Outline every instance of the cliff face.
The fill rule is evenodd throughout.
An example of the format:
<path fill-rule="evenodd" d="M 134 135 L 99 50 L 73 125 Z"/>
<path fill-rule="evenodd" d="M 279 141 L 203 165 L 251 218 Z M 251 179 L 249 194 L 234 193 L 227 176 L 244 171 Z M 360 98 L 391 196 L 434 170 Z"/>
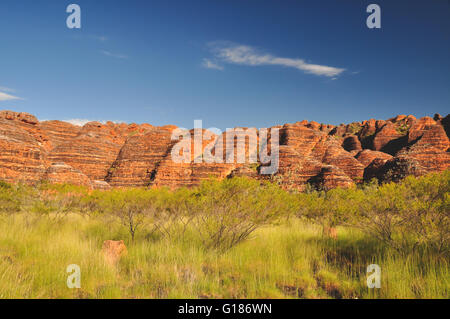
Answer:
<path fill-rule="evenodd" d="M 0 179 L 12 182 L 20 180 L 30 182 L 35 182 L 39 181 L 46 168 L 46 155 L 45 146 L 48 142 L 43 135 L 37 126 L 37 119 L 31 116 L 9 112 L 0 112 Z"/>
<path fill-rule="evenodd" d="M 237 137 L 228 139 L 226 133 L 219 136 L 203 129 L 203 143 L 196 149 L 192 141 L 185 144 L 191 153 L 184 162 L 174 162 L 172 154 L 178 141 L 171 138 L 176 126 L 154 127 L 148 124 L 123 124 L 91 122 L 82 127 L 59 121 L 49 121 L 39 122 L 33 115 L 0 110 L 0 179 L 10 182 L 36 183 L 40 181 L 81 184 L 94 188 L 145 186 L 168 186 L 174 188 L 182 186 L 193 186 L 210 177 L 226 178 L 233 176 L 246 176 L 257 179 L 272 179 L 287 188 L 303 189 L 309 183 L 325 189 L 350 186 L 375 177 L 382 181 L 398 180 L 408 175 L 418 175 L 445 170 L 450 167 L 449 116 L 443 117 L 439 115 L 417 119 L 413 116 L 402 115 L 386 120 L 371 120 L 336 126 L 304 121 L 271 128 L 268 133 L 270 147 L 272 130 L 279 129 L 279 160 L 277 172 L 270 176 L 261 174 L 261 170 L 268 163 L 237 163 L 237 145 L 239 134 L 243 134 L 245 154 L 255 153 L 260 140 L 260 132 L 256 132 L 255 139 L 245 138 L 245 133 L 237 133 Z M 198 161 L 198 150 L 203 154 L 206 149 L 213 156 L 223 159 L 222 163 Z M 232 150 L 235 160 L 230 163 L 225 160 Z M 218 145 L 224 145 L 223 155 L 216 151 Z M 192 129 L 187 135 L 195 136 Z"/>

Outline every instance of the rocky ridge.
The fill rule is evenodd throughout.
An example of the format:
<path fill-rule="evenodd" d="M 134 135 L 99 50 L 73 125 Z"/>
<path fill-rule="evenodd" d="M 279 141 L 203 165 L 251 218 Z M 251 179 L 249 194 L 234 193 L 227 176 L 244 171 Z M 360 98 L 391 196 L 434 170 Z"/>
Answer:
<path fill-rule="evenodd" d="M 201 181 L 210 177 L 225 178 L 235 176 L 246 176 L 257 179 L 271 179 L 286 188 L 304 189 L 308 183 L 324 189 L 347 187 L 375 178 L 381 181 L 396 181 L 408 175 L 418 176 L 431 172 L 443 171 L 450 167 L 450 115 L 443 117 L 439 115 L 417 119 L 411 115 L 400 115 L 387 120 L 370 120 L 336 126 L 305 121 L 269 128 L 269 146 L 272 129 L 279 128 L 279 169 L 275 174 L 268 176 L 260 173 L 265 164 L 259 162 L 242 164 L 235 162 L 212 163 L 198 162 L 194 144 L 189 145 L 191 152 L 188 162 L 177 163 L 172 160 L 171 154 L 178 141 L 171 138 L 176 126 L 155 127 L 148 124 L 126 124 L 90 122 L 81 127 L 60 121 L 39 121 L 31 114 L 0 110 L 0 179 L 9 182 L 37 183 L 44 180 L 53 183 L 71 183 L 102 189 L 113 187 L 154 186 L 167 186 L 173 188 L 198 185 Z M 236 148 L 237 138 L 227 139 L 226 133 L 219 136 L 203 129 L 203 143 L 199 149 L 203 152 L 207 147 L 212 155 L 225 157 L 232 149 L 237 157 Z M 246 156 L 256 148 L 260 138 L 258 134 L 255 140 L 247 139 L 245 144 Z M 224 154 L 218 155 L 214 146 L 219 144 L 224 145 Z M 194 137 L 194 129 L 189 132 Z"/>

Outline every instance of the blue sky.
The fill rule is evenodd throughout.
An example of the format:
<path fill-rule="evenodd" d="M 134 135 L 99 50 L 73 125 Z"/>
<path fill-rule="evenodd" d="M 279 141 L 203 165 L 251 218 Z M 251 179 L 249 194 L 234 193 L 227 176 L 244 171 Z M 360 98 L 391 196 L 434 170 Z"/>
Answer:
<path fill-rule="evenodd" d="M 1 0 L 0 8 L 0 108 L 33 113 L 40 119 L 78 119 L 123 121 L 159 125 L 171 124 L 192 128 L 194 119 L 203 119 L 203 126 L 222 128 L 240 126 L 266 127 L 305 119 L 334 124 L 365 120 L 370 118 L 385 119 L 398 114 L 432 115 L 437 112 L 446 115 L 450 108 L 450 0 L 409 1 L 405 0 L 389 1 L 317 1 L 207 0 L 201 1 L 65 0 Z M 66 28 L 66 7 L 73 2 L 81 6 L 82 29 L 78 30 Z M 367 29 L 366 24 L 366 6 L 375 2 L 381 6 L 381 29 Z"/>

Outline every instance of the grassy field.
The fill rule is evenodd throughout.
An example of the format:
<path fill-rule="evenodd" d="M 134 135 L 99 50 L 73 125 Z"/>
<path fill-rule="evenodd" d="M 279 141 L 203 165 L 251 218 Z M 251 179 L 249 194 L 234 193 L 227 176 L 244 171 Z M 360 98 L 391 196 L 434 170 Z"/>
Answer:
<path fill-rule="evenodd" d="M 82 217 L 76 214 L 67 216 L 63 221 L 17 215 L 2 217 L 0 224 L 0 298 L 449 298 L 449 265 L 446 259 L 417 254 L 402 256 L 355 230 L 340 227 L 338 239 L 323 238 L 321 228 L 295 218 L 259 229 L 246 241 L 224 252 L 205 249 L 197 235 L 188 229 L 183 239 L 150 238 L 143 233 L 131 243 L 126 228 L 103 218 Z M 107 239 L 125 239 L 129 253 L 116 266 L 106 262 L 101 252 L 102 242 Z M 66 268 L 69 264 L 77 264 L 82 268 L 81 289 L 69 289 L 66 284 L 67 275 Z M 368 289 L 366 267 L 373 263 L 381 266 L 381 289 Z"/>
<path fill-rule="evenodd" d="M 449 298 L 450 228 L 450 170 L 439 174 L 432 174 L 420 178 L 408 177 L 401 182 L 379 185 L 375 182 L 348 189 L 336 189 L 327 191 L 310 189 L 306 192 L 286 191 L 276 184 L 240 178 L 207 181 L 196 188 L 178 190 L 137 188 L 96 191 L 71 185 L 11 185 L 0 181 L 0 298 Z M 123 240 L 129 252 L 116 263 L 108 262 L 101 249 L 105 240 Z M 67 267 L 73 263 L 81 267 L 81 289 L 67 288 Z M 367 267 L 373 263 L 381 267 L 381 287 L 369 289 L 367 285 Z"/>

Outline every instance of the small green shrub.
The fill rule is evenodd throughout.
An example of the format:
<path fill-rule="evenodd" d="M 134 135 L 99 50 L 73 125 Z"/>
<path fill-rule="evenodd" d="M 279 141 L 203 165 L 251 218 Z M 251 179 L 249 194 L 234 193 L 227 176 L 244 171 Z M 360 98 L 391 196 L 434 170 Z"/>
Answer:
<path fill-rule="evenodd" d="M 402 135 L 406 135 L 407 134 L 409 130 L 409 126 L 405 123 L 402 123 L 402 124 L 396 127 L 396 132 Z"/>
<path fill-rule="evenodd" d="M 11 189 L 12 187 L 10 184 L 2 180 L 0 180 L 0 188 L 7 189 Z"/>

